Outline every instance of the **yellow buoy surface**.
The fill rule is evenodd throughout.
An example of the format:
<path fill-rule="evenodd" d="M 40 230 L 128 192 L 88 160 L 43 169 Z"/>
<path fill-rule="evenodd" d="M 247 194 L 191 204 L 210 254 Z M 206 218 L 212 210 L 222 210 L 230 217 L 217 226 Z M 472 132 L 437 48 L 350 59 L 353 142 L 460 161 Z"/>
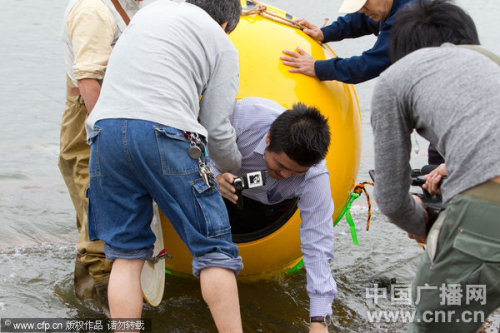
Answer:
<path fill-rule="evenodd" d="M 254 96 L 271 99 L 287 108 L 298 102 L 317 107 L 327 118 L 332 134 L 332 140 L 327 157 L 327 166 L 329 170 L 331 186 L 335 207 L 332 223 L 339 215 L 347 202 L 350 192 L 355 184 L 360 160 L 361 142 L 361 120 L 358 102 L 353 86 L 336 81 L 323 81 L 300 74 L 288 73 L 289 67 L 282 65 L 280 58 L 283 49 L 293 50 L 298 46 L 310 54 L 317 60 L 329 59 L 336 56 L 327 45 L 321 45 L 298 29 L 272 20 L 260 15 L 242 16 L 235 31 L 229 35 L 239 52 L 240 68 L 240 85 L 237 99 Z M 260 278 L 288 270 L 298 263 L 301 257 L 299 230 L 301 222 L 299 211 L 297 209 L 286 223 L 270 234 L 250 241 L 237 242 L 243 260 L 244 268 L 239 277 L 255 277 Z M 166 249 L 174 258 L 165 260 L 165 267 L 173 272 L 191 274 L 192 270 L 191 263 L 192 257 L 163 213 L 161 215 L 164 242 Z M 268 9 L 284 17 L 288 15 L 282 11 L 266 5 Z M 242 6 L 247 10 L 252 5 L 250 1 L 242 1 Z"/>

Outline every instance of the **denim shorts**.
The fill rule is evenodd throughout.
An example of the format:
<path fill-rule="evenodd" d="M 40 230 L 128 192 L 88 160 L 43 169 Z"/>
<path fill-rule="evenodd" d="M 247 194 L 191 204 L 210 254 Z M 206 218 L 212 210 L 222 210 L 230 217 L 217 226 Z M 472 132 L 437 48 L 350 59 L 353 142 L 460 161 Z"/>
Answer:
<path fill-rule="evenodd" d="M 198 161 L 188 156 L 189 142 L 183 132 L 177 129 L 147 121 L 126 119 L 105 119 L 97 122 L 89 138 L 91 149 L 89 168 L 90 175 L 88 221 L 89 235 L 91 240 L 101 240 L 106 243 L 105 254 L 111 260 L 118 258 L 147 260 L 151 257 L 155 237 L 150 227 L 153 215 L 152 200 L 156 201 L 190 251 L 193 256 L 193 273 L 198 276 L 201 269 L 208 267 L 222 267 L 238 272 L 242 268 L 241 259 L 238 255 L 238 248 L 232 241 L 228 215 L 217 185 L 208 186 L 200 176 Z M 209 162 L 208 155 L 205 162 Z"/>

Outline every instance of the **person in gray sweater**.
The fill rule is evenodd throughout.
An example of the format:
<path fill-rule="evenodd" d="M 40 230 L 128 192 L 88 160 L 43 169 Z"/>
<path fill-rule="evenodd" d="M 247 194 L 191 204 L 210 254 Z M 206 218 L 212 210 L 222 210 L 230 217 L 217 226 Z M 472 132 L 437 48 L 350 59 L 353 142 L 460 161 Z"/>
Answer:
<path fill-rule="evenodd" d="M 471 18 L 460 8 L 444 0 L 420 2 L 401 11 L 394 24 L 390 49 L 393 64 L 381 76 L 374 90 L 371 120 L 374 135 L 376 180 L 375 195 L 380 210 L 395 224 L 407 232 L 410 237 L 428 244 L 412 288 L 412 294 L 417 310 L 414 322 L 410 324 L 409 332 L 475 332 L 487 315 L 500 305 L 500 129 L 500 66 L 480 48 L 456 46 L 460 44 L 479 44 L 475 26 Z M 427 213 L 419 197 L 409 195 L 411 142 L 410 137 L 413 130 L 428 140 L 447 161 L 427 177 L 426 188 L 431 192 L 441 191 L 446 207 L 429 231 Z M 444 174 L 448 177 L 438 186 Z M 444 313 L 445 317 L 439 317 L 437 313 Z"/>
<path fill-rule="evenodd" d="M 112 318 L 140 318 L 142 313 L 141 271 L 145 261 L 152 257 L 155 237 L 150 227 L 154 200 L 166 215 L 193 256 L 193 274 L 200 279 L 202 295 L 209 307 L 218 330 L 222 332 L 242 332 L 236 276 L 242 268 L 237 246 L 232 242 L 228 215 L 209 165 L 211 156 L 220 168 L 235 172 L 240 168 L 241 157 L 236 144 L 235 132 L 229 121 L 238 88 L 238 53 L 227 34 L 234 30 L 240 19 L 241 5 L 240 0 L 187 0 L 186 2 L 158 1 L 145 7 L 136 14 L 116 45 L 111 55 L 99 100 L 86 122 L 88 138 L 91 148 L 89 170 L 90 175 L 88 221 L 90 238 L 105 241 L 105 256 L 113 262 L 108 289 L 110 310 Z"/>

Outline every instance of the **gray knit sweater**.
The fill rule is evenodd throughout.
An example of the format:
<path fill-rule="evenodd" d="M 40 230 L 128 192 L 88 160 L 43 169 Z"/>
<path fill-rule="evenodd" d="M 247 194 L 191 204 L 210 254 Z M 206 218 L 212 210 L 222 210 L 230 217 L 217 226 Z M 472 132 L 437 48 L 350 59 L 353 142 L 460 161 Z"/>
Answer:
<path fill-rule="evenodd" d="M 391 222 L 411 233 L 421 235 L 425 230 L 423 209 L 414 201 L 408 193 L 410 185 L 410 162 L 411 144 L 410 136 L 414 128 L 422 136 L 432 143 L 445 158 L 448 177 L 443 183 L 442 187 L 444 203 L 467 189 L 500 175 L 500 66 L 487 57 L 476 51 L 447 44 L 439 47 L 422 49 L 414 52 L 401 59 L 382 74 L 374 90 L 371 121 L 374 133 L 376 182 L 375 189 L 376 200 L 381 211 L 390 218 Z"/>

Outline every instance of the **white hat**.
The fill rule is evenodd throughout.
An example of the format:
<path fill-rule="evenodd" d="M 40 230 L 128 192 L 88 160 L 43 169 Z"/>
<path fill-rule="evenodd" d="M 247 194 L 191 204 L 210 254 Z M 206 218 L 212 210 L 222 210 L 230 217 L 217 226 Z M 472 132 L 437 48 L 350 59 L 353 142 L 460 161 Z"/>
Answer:
<path fill-rule="evenodd" d="M 363 6 L 367 1 L 368 0 L 344 0 L 339 10 L 340 15 L 341 14 L 347 14 L 356 12 L 362 8 Z"/>

